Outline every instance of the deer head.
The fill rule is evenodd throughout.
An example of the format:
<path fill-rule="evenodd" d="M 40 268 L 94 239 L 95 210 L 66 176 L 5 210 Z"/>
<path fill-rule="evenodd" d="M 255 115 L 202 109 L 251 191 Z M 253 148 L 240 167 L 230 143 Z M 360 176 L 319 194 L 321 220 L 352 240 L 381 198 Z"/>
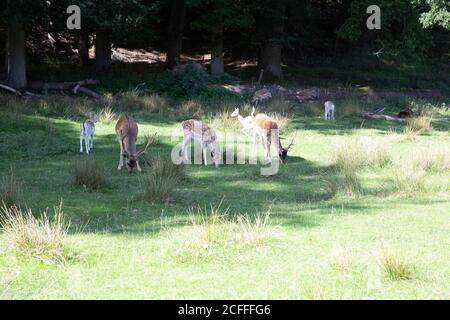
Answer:
<path fill-rule="evenodd" d="M 279 153 L 279 157 L 282 163 L 286 160 L 288 153 L 289 149 L 294 145 L 294 139 L 297 132 L 295 132 L 292 137 L 290 144 L 285 148 L 281 146 L 281 141 L 280 144 Z"/>

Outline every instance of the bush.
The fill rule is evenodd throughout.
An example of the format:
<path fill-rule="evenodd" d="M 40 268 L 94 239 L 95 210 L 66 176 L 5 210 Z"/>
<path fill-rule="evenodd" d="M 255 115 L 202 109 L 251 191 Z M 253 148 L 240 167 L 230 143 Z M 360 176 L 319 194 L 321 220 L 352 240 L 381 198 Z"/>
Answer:
<path fill-rule="evenodd" d="M 11 170 L 10 174 L 3 177 L 2 178 L 0 186 L 0 204 L 2 204 L 9 208 L 10 207 L 15 204 L 16 204 L 17 199 L 17 195 L 19 187 L 18 181 L 15 178 L 13 170 Z"/>
<path fill-rule="evenodd" d="M 72 173 L 75 185 L 83 187 L 86 190 L 91 191 L 96 190 L 106 184 L 106 170 L 94 159 L 84 159 L 75 161 L 72 165 Z"/>
<path fill-rule="evenodd" d="M 166 77 L 163 82 L 163 90 L 167 92 L 171 95 L 180 97 L 197 95 L 207 90 L 208 85 L 211 79 L 204 66 L 195 62 L 190 62 L 185 64 L 177 66 L 166 74 Z"/>
<path fill-rule="evenodd" d="M 158 156 L 151 160 L 149 169 L 146 171 L 141 179 L 141 187 L 143 191 L 143 198 L 148 201 L 153 202 L 162 202 L 167 201 L 175 189 L 185 177 L 185 169 L 184 165 L 176 165 L 169 159 Z"/>
<path fill-rule="evenodd" d="M 64 250 L 64 241 L 67 234 L 69 223 L 65 221 L 64 215 L 62 209 L 62 204 L 54 209 L 54 214 L 51 219 L 45 211 L 39 218 L 35 218 L 30 208 L 24 211 L 15 206 L 8 208 L 4 204 L 0 211 L 0 223 L 6 238 L 13 249 L 19 254 L 35 258 L 49 264 L 62 263 L 66 261 Z"/>

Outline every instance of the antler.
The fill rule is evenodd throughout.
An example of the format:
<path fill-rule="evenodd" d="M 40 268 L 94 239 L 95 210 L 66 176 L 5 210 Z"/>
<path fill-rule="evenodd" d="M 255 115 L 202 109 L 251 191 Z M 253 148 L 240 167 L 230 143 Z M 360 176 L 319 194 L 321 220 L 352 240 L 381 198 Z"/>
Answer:
<path fill-rule="evenodd" d="M 294 143 L 294 139 L 297 133 L 297 131 L 295 131 L 293 135 L 290 143 L 286 148 L 286 150 L 288 150 L 294 145 L 293 141 Z"/>
<path fill-rule="evenodd" d="M 143 150 L 139 151 L 136 156 L 137 157 L 141 156 L 142 154 L 146 153 L 147 149 L 150 145 L 155 143 L 157 139 L 157 135 L 156 133 L 151 136 L 146 136 L 146 140 L 147 140 L 146 144 Z"/>

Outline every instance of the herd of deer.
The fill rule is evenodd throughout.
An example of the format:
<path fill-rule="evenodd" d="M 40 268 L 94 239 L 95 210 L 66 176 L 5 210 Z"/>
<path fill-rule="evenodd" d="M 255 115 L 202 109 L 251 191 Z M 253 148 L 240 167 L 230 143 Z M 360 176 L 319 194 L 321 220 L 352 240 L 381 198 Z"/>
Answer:
<path fill-rule="evenodd" d="M 269 116 L 263 113 L 255 114 L 255 108 L 253 108 L 251 115 L 246 117 L 241 116 L 238 107 L 230 116 L 238 119 L 243 128 L 242 130 L 244 134 L 253 138 L 252 153 L 254 158 L 256 155 L 256 145 L 257 137 L 260 137 L 264 151 L 265 159 L 267 163 L 271 163 L 270 155 L 271 143 L 274 142 L 276 151 L 281 162 L 285 161 L 289 150 L 293 146 L 294 136 L 286 148 L 283 147 L 279 136 L 279 127 L 276 121 Z M 187 149 L 192 140 L 198 140 L 202 147 L 202 153 L 204 164 L 208 165 L 207 158 L 207 152 L 210 152 L 214 165 L 218 166 L 222 158 L 219 146 L 219 142 L 215 130 L 202 122 L 194 119 L 188 119 L 181 123 L 184 135 L 181 151 L 181 155 L 185 161 L 189 161 Z M 136 122 L 132 117 L 126 115 L 120 117 L 115 126 L 115 130 L 120 147 L 120 155 L 118 169 L 121 170 L 124 165 L 125 159 L 128 172 L 131 173 L 135 167 L 141 172 L 138 158 L 146 151 L 151 142 L 149 139 L 144 149 L 140 151 L 136 151 L 136 143 L 138 135 L 138 126 Z M 96 115 L 92 115 L 89 119 L 80 124 L 80 153 L 83 153 L 83 141 L 84 139 L 86 152 L 88 155 L 93 147 L 93 142 L 97 117 Z M 328 100 L 325 104 L 325 119 L 334 119 L 334 104 Z"/>

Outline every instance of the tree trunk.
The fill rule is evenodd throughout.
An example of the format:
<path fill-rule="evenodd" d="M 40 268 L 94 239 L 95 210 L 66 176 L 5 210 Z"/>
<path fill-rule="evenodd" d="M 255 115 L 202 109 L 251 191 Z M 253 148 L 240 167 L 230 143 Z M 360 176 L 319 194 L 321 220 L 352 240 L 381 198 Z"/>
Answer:
<path fill-rule="evenodd" d="M 284 1 L 279 1 L 276 12 L 273 13 L 277 15 L 274 19 L 273 25 L 272 34 L 269 40 L 265 41 L 261 56 L 258 65 L 259 70 L 264 69 L 264 75 L 278 79 L 282 78 L 281 56 L 282 50 L 282 45 L 278 40 L 283 36 L 284 30 L 284 25 L 286 6 Z"/>
<path fill-rule="evenodd" d="M 183 34 L 185 17 L 186 9 L 185 0 L 173 0 L 172 3 L 170 19 L 168 33 L 168 38 L 166 60 L 166 64 L 168 67 L 172 67 L 178 64 L 180 60 L 180 56 L 182 48 L 182 38 Z"/>
<path fill-rule="evenodd" d="M 97 32 L 95 42 L 95 65 L 97 71 L 101 71 L 107 69 L 111 66 L 111 43 L 105 33 L 101 32 Z"/>
<path fill-rule="evenodd" d="M 12 17 L 8 20 L 7 43 L 7 84 L 14 88 L 19 89 L 26 87 L 27 83 L 26 72 L 26 58 L 25 39 L 25 35 L 22 24 Z"/>
<path fill-rule="evenodd" d="M 212 40 L 211 63 L 211 74 L 214 76 L 222 76 L 224 72 L 223 51 L 223 20 L 220 18 L 216 25 L 212 34 Z"/>
<path fill-rule="evenodd" d="M 87 66 L 89 63 L 89 38 L 87 33 L 82 33 L 79 35 L 78 42 L 78 55 L 79 61 L 82 66 Z"/>

